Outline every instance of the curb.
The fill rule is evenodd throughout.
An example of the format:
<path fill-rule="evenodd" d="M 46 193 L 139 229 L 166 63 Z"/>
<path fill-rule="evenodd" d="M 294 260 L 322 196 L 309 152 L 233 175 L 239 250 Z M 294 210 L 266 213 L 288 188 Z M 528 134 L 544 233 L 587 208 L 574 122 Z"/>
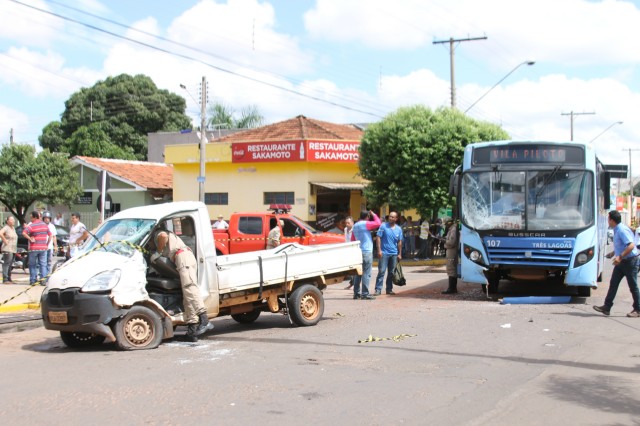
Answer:
<path fill-rule="evenodd" d="M 39 310 L 40 308 L 40 304 L 38 303 L 28 303 L 24 304 L 19 304 L 4 306 L 0 306 L 0 313 L 4 313 L 21 311 L 30 310 Z"/>

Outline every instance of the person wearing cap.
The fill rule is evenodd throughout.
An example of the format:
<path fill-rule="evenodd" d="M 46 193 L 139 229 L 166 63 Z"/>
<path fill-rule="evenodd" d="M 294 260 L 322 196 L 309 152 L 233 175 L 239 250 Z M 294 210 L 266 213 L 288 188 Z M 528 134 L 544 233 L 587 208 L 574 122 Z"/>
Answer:
<path fill-rule="evenodd" d="M 57 230 L 54 224 L 51 223 L 52 217 L 51 213 L 48 211 L 44 211 L 42 215 L 42 219 L 44 223 L 48 225 L 49 230 L 51 233 L 51 238 L 48 245 L 47 250 L 46 260 L 47 270 L 47 276 L 51 273 L 53 261 L 54 254 L 57 253 L 58 248 L 57 241 Z"/>
<path fill-rule="evenodd" d="M 213 223 L 212 228 L 215 229 L 223 229 L 225 230 L 229 228 L 229 227 L 228 223 L 224 220 L 223 219 L 223 215 L 221 214 L 219 215 L 218 216 L 218 220 Z"/>

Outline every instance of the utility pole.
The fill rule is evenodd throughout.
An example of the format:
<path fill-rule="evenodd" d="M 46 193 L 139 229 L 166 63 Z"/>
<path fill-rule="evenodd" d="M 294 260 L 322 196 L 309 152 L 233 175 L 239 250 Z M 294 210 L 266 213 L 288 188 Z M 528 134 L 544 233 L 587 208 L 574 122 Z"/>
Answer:
<path fill-rule="evenodd" d="M 570 117 L 570 140 L 573 141 L 574 139 L 574 116 L 577 115 L 593 115 L 596 113 L 594 112 L 587 112 L 577 113 L 573 111 L 572 111 L 568 113 L 561 113 L 561 115 L 569 115 Z"/>
<path fill-rule="evenodd" d="M 203 75 L 201 86 L 201 127 L 200 125 L 201 135 L 199 148 L 200 154 L 200 170 L 198 178 L 199 188 L 199 201 L 204 202 L 205 196 L 205 172 L 206 150 L 207 137 L 206 134 L 206 115 L 207 93 L 207 88 L 206 77 Z"/>
<path fill-rule="evenodd" d="M 630 221 L 629 225 L 631 226 L 633 223 L 635 218 L 633 214 L 634 195 L 633 180 L 632 170 L 631 151 L 640 151 L 640 149 L 627 148 L 622 151 L 628 151 L 629 155 L 629 175 L 630 197 L 630 201 L 629 205 L 630 213 L 629 219 Z"/>
<path fill-rule="evenodd" d="M 486 40 L 488 36 L 482 36 L 484 37 L 479 37 L 459 39 L 450 38 L 447 40 L 439 40 L 433 41 L 433 44 L 438 44 L 449 43 L 450 65 L 451 94 L 451 107 L 454 108 L 456 107 L 455 82 L 454 49 L 454 43 L 458 43 L 462 42 L 480 40 Z"/>
<path fill-rule="evenodd" d="M 13 145 L 14 143 L 14 130 L 12 127 L 10 130 L 10 145 Z"/>

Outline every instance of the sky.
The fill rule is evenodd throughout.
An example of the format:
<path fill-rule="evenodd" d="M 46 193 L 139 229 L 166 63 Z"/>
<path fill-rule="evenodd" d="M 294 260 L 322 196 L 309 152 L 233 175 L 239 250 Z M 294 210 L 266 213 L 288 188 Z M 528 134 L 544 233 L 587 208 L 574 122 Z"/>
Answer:
<path fill-rule="evenodd" d="M 370 123 L 380 120 L 400 107 L 421 104 L 433 109 L 451 105 L 450 39 L 461 40 L 454 43 L 455 106 L 472 118 L 498 124 L 516 140 L 571 141 L 571 115 L 573 111 L 573 140 L 591 142 L 604 164 L 627 164 L 640 158 L 640 52 L 640 0 L 627 1 L 607 0 L 386 0 L 135 0 L 0 0 L 0 144 L 8 144 L 12 128 L 15 142 L 38 145 L 38 137 L 46 124 L 60 119 L 66 101 L 74 92 L 121 73 L 149 75 L 158 87 L 183 96 L 196 127 L 200 121 L 200 82 L 206 76 L 209 106 L 218 101 L 238 110 L 254 104 L 270 124 L 300 115 L 337 123 Z M 640 161 L 633 172 L 640 175 Z"/>

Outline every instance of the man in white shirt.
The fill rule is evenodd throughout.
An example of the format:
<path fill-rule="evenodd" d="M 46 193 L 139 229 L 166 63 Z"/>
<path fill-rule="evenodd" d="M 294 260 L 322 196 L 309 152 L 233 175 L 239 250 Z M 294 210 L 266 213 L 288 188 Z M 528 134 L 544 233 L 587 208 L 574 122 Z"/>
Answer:
<path fill-rule="evenodd" d="M 67 254 L 67 258 L 74 257 L 78 252 L 78 248 L 89 236 L 85 226 L 80 220 L 80 214 L 76 212 L 71 214 L 71 225 L 69 233 L 69 250 Z"/>
<path fill-rule="evenodd" d="M 214 222 L 214 223 L 212 226 L 213 229 L 228 229 L 229 227 L 228 223 L 227 222 L 223 220 L 223 215 L 219 214 L 221 215 L 218 215 L 218 220 Z"/>
<path fill-rule="evenodd" d="M 51 222 L 52 216 L 49 211 L 45 211 L 42 215 L 44 223 L 48 225 L 49 230 L 51 233 L 51 237 L 47 249 L 46 261 L 47 269 L 47 276 L 51 273 L 53 261 L 53 257 L 57 252 L 57 231 L 55 225 Z"/>

